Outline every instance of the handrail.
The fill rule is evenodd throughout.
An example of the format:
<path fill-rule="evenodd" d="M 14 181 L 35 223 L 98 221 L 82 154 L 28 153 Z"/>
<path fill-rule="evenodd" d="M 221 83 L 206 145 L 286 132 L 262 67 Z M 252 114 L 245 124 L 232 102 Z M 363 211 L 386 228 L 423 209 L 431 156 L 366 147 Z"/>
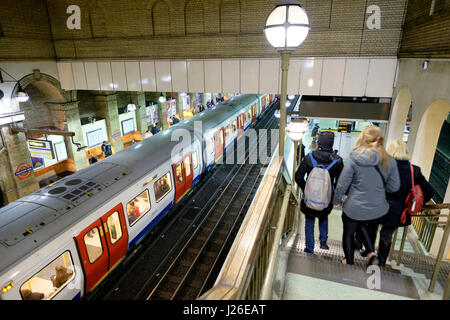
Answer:
<path fill-rule="evenodd" d="M 264 240 L 267 225 L 269 224 L 270 214 L 274 206 L 278 196 L 277 187 L 280 183 L 284 166 L 283 159 L 276 154 L 272 159 L 255 197 L 250 207 L 227 257 L 214 286 L 199 298 L 201 300 L 219 300 L 244 299 L 248 288 L 253 269 L 258 258 L 259 249 Z"/>
<path fill-rule="evenodd" d="M 265 275 L 260 297 L 261 300 L 266 300 L 270 299 L 271 292 L 272 288 L 273 277 L 277 256 L 280 241 L 282 234 L 288 207 L 288 202 L 291 195 L 291 187 L 292 186 L 288 185 L 284 193 L 284 195 L 280 215 L 276 229 L 274 240 L 271 247 L 266 275 Z"/>

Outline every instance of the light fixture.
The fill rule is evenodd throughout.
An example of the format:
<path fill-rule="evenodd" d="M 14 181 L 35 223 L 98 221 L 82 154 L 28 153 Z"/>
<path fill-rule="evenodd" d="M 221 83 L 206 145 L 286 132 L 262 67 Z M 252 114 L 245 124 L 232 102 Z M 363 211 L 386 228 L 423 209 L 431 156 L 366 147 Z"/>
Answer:
<path fill-rule="evenodd" d="M 289 95 L 288 98 L 289 100 L 293 100 L 295 97 L 295 95 Z"/>
<path fill-rule="evenodd" d="M 291 140 L 299 142 L 309 130 L 309 123 L 308 119 L 304 118 L 292 118 L 290 123 L 287 128 L 287 133 Z"/>
<path fill-rule="evenodd" d="M 132 112 L 136 110 L 136 106 L 132 101 L 130 96 L 130 100 L 127 106 L 127 112 Z"/>
<path fill-rule="evenodd" d="M 291 52 L 295 50 L 306 38 L 309 32 L 310 27 L 308 17 L 300 2 L 296 0 L 282 0 L 274 8 L 267 18 L 264 30 L 265 35 L 268 41 L 281 55 L 281 65 L 282 77 L 281 75 L 280 114 L 279 143 L 279 156 L 284 158 L 284 147 L 286 120 L 286 110 L 284 107 L 286 101 L 289 63 Z"/>
<path fill-rule="evenodd" d="M 162 103 L 166 102 L 166 100 L 167 100 L 165 96 L 161 93 L 161 94 L 158 100 L 161 104 Z"/>
<path fill-rule="evenodd" d="M 307 37 L 310 27 L 308 17 L 300 2 L 296 0 L 283 0 L 276 5 L 274 10 L 270 14 L 266 21 L 264 31 L 267 39 L 272 46 L 279 50 L 292 50 L 299 46 Z"/>
<path fill-rule="evenodd" d="M 289 101 L 286 101 L 285 105 L 286 107 L 287 108 L 291 106 L 291 101 L 287 100 Z"/>
<path fill-rule="evenodd" d="M 276 118 L 280 118 L 280 111 L 278 108 L 276 111 L 275 109 L 274 115 Z"/>

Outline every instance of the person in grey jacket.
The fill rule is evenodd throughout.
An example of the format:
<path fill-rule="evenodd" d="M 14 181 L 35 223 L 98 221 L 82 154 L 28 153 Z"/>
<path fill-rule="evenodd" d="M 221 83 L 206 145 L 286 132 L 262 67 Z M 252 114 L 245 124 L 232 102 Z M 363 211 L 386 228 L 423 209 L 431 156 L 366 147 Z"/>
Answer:
<path fill-rule="evenodd" d="M 367 224 L 387 214 L 389 210 L 389 205 L 386 198 L 386 192 L 396 192 L 400 187 L 400 178 L 398 173 L 396 161 L 388 155 L 383 145 L 382 131 L 376 126 L 366 126 L 358 138 L 338 181 L 333 200 L 334 205 L 341 204 L 345 193 L 348 197 L 344 200 L 342 218 L 344 227 L 343 238 L 343 246 L 345 257 L 342 261 L 343 264 L 354 264 L 354 243 L 353 238 L 356 231 L 359 235 L 366 249 L 369 264 L 378 264 L 377 258 L 367 230 Z"/>

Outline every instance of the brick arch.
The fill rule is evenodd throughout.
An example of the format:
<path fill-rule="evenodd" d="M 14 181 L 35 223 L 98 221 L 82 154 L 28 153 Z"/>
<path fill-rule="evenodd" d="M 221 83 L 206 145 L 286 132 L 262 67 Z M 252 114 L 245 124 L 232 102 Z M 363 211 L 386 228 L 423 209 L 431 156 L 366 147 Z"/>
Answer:
<path fill-rule="evenodd" d="M 87 13 L 91 34 L 93 38 L 103 38 L 107 37 L 108 13 L 102 0 L 97 0 L 89 2 Z"/>
<path fill-rule="evenodd" d="M 153 5 L 151 11 L 152 19 L 153 35 L 157 36 L 160 35 L 171 35 L 171 25 L 170 12 L 171 14 L 170 6 L 168 5 L 166 0 L 156 0 L 158 1 L 153 1 Z"/>
<path fill-rule="evenodd" d="M 204 1 L 200 0 L 187 0 L 184 7 L 185 29 L 185 34 L 197 34 L 205 32 L 205 5 Z"/>
<path fill-rule="evenodd" d="M 171 0 L 147 0 L 146 10 L 151 13 L 156 2 L 163 1 L 167 4 L 168 7 L 170 12 L 173 13 L 171 12 L 175 11 L 175 7 Z"/>
<path fill-rule="evenodd" d="M 239 33 L 241 30 L 241 0 L 221 0 L 219 5 L 220 33 Z"/>

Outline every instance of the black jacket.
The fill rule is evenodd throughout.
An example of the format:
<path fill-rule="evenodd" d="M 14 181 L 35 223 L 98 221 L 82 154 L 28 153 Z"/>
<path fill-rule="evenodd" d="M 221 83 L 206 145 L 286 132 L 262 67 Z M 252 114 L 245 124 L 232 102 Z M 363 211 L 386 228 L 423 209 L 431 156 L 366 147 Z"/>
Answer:
<path fill-rule="evenodd" d="M 412 187 L 410 166 L 410 162 L 407 160 L 396 160 L 401 182 L 400 190 L 394 193 L 386 193 L 387 198 L 389 205 L 389 212 L 381 218 L 381 224 L 392 227 L 397 227 L 402 226 L 400 220 L 404 207 L 405 201 Z M 414 165 L 413 164 L 414 176 L 414 183 L 421 186 L 424 197 L 424 203 L 429 202 L 433 194 L 433 189 L 422 174 L 420 168 Z M 408 212 L 406 215 L 406 221 L 405 225 L 411 225 L 411 217 Z"/>
<path fill-rule="evenodd" d="M 317 150 L 312 152 L 312 155 L 319 165 L 320 164 L 327 166 L 335 159 L 340 159 L 329 171 L 332 185 L 334 189 L 343 168 L 343 163 L 342 158 L 332 151 L 325 151 Z M 309 174 L 314 167 L 308 153 L 303 159 L 300 166 L 295 175 L 295 180 L 303 192 L 305 187 L 306 182 L 304 178 L 305 174 Z M 317 211 L 307 207 L 303 199 L 301 201 L 301 210 L 305 215 L 306 217 L 317 218 L 321 218 L 326 216 L 330 214 L 333 208 L 333 204 L 331 200 L 328 207 L 321 211 Z M 333 199 L 334 191 L 332 191 L 331 199 Z"/>

